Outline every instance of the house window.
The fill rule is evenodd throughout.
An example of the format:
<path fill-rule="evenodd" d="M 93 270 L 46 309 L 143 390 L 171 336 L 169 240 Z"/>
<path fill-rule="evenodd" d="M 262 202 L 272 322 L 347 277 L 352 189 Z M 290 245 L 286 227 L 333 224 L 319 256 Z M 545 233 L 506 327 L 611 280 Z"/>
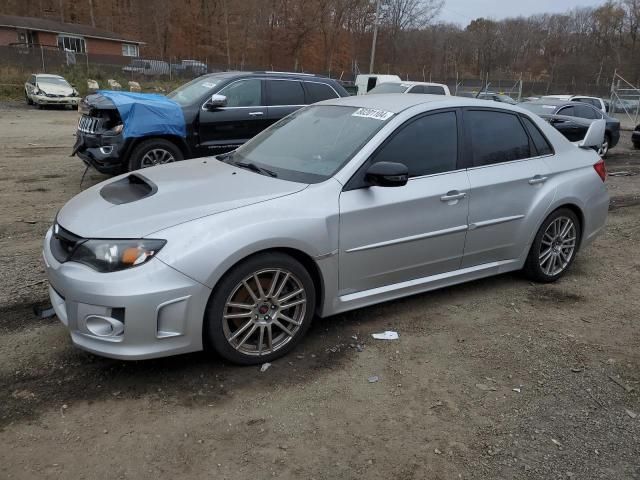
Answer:
<path fill-rule="evenodd" d="M 132 57 L 137 57 L 139 56 L 139 52 L 138 45 L 134 44 L 122 44 L 122 54 L 123 56 Z"/>
<path fill-rule="evenodd" d="M 84 38 L 64 35 L 58 35 L 58 47 L 64 50 L 69 50 L 78 53 L 86 53 L 86 47 Z"/>

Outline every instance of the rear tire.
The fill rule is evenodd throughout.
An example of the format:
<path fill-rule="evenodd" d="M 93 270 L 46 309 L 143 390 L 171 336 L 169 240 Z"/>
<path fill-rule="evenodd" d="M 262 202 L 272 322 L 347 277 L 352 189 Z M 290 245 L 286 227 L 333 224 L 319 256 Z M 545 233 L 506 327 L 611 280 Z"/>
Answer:
<path fill-rule="evenodd" d="M 640 149 L 640 142 L 633 142 L 633 147 L 636 149 Z"/>
<path fill-rule="evenodd" d="M 554 282 L 564 275 L 575 259 L 581 237 L 581 226 L 578 218 L 574 212 L 567 208 L 560 208 L 549 215 L 542 224 L 535 237 L 523 269 L 526 276 L 532 280 L 543 283 L 549 283 Z"/>
<path fill-rule="evenodd" d="M 168 140 L 160 138 L 153 138 L 142 142 L 136 146 L 130 156 L 128 165 L 129 171 L 132 171 L 173 162 L 183 160 L 183 155 L 181 151 L 175 144 Z"/>
<path fill-rule="evenodd" d="M 235 266 L 220 280 L 210 299 L 204 319 L 203 334 L 205 345 L 210 346 L 222 357 L 231 362 L 243 365 L 261 364 L 283 356 L 294 348 L 304 336 L 310 325 L 314 314 L 316 298 L 315 286 L 309 273 L 294 257 L 278 252 L 268 252 L 253 256 Z"/>
<path fill-rule="evenodd" d="M 609 151 L 611 143 L 611 136 L 607 133 L 605 133 L 603 144 L 601 146 L 597 151 L 601 158 L 605 158 L 607 155 Z"/>

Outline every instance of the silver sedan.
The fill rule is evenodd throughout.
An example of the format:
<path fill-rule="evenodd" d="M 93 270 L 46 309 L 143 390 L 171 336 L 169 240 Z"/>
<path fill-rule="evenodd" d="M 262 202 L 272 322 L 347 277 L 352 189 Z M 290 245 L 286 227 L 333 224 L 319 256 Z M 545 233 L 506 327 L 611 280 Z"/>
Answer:
<path fill-rule="evenodd" d="M 61 209 L 43 245 L 53 307 L 77 346 L 100 355 L 124 359 L 142 359 L 196 351 L 209 347 L 228 360 L 245 365 L 270 361 L 290 351 L 305 334 L 314 316 L 321 317 L 508 271 L 523 270 L 533 281 L 554 282 L 567 271 L 579 250 L 588 246 L 605 227 L 609 201 L 604 163 L 591 147 L 602 142 L 603 126 L 595 121 L 582 143 L 574 145 L 536 115 L 513 106 L 466 98 L 402 94 L 348 97 L 307 106 L 277 123 L 232 153 L 151 168 L 117 177 L 85 190 Z"/>

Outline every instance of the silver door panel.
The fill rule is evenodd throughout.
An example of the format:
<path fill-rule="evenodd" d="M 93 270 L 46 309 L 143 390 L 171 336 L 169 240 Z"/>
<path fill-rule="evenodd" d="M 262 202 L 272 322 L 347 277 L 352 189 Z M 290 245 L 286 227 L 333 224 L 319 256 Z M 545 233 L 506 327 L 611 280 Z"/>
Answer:
<path fill-rule="evenodd" d="M 468 180 L 465 170 L 411 179 L 406 186 L 395 188 L 373 187 L 343 192 L 340 197 L 340 292 L 344 294 L 360 291 L 454 270 L 460 267 L 467 227 L 468 202 L 466 197 L 450 200 L 440 198 L 452 192 L 468 193 Z"/>
<path fill-rule="evenodd" d="M 539 220 L 539 216 L 544 214 L 553 200 L 555 193 L 554 181 L 549 183 L 550 171 L 542 158 L 530 159 L 468 169 L 470 185 L 469 229 L 466 242 L 462 268 L 498 261 L 519 258 L 526 246 L 530 235 Z"/>

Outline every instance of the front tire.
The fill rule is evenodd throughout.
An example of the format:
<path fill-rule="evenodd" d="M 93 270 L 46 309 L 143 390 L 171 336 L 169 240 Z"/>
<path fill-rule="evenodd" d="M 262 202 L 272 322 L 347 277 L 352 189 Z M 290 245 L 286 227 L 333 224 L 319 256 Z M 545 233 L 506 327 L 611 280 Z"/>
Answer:
<path fill-rule="evenodd" d="M 34 102 L 32 100 L 28 95 L 28 94 L 25 90 L 25 100 L 28 106 L 29 104 L 29 106 L 33 105 Z"/>
<path fill-rule="evenodd" d="M 225 275 L 214 290 L 205 315 L 204 339 L 220 356 L 233 363 L 247 365 L 269 362 L 286 354 L 296 346 L 308 330 L 314 314 L 316 298 L 315 286 L 307 270 L 291 256 L 277 252 L 268 252 L 251 257 L 236 266 Z"/>
<path fill-rule="evenodd" d="M 159 138 L 154 138 L 142 142 L 136 146 L 131 154 L 129 161 L 129 171 L 132 171 L 182 160 L 183 156 L 181 150 L 171 141 Z"/>
<path fill-rule="evenodd" d="M 578 218 L 572 210 L 565 208 L 560 208 L 548 216 L 543 223 L 537 233 L 530 250 L 523 270 L 530 279 L 543 283 L 549 283 L 554 282 L 564 275 L 574 261 L 581 236 L 581 226 Z"/>

